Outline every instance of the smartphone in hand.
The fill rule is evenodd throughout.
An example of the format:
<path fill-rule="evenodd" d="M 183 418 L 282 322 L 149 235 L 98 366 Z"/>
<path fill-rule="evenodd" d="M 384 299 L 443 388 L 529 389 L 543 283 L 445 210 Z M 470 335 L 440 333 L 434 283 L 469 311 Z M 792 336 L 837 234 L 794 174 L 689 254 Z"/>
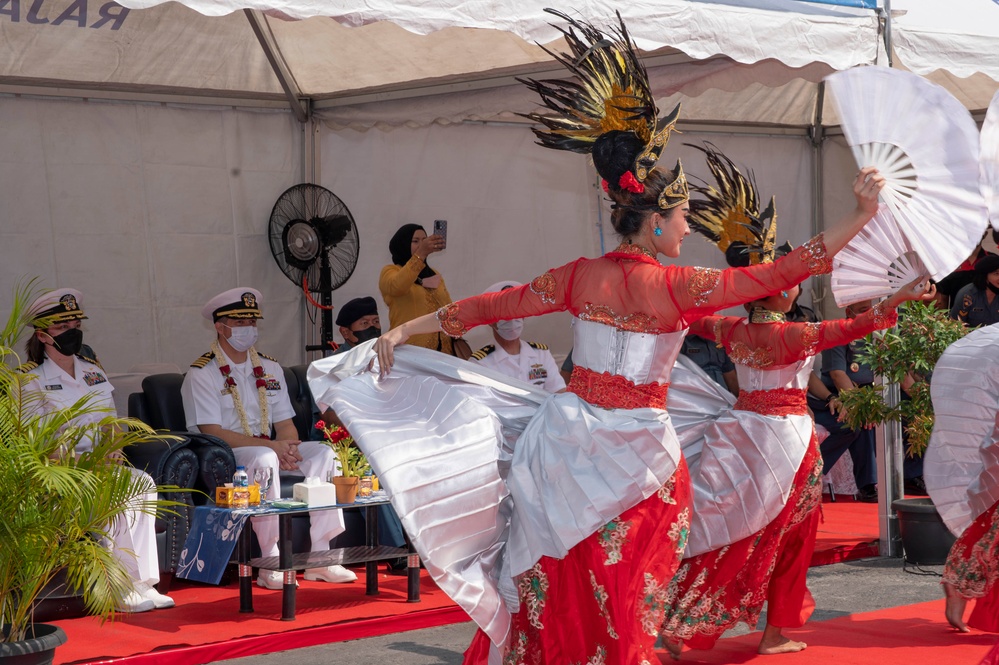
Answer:
<path fill-rule="evenodd" d="M 434 220 L 433 233 L 435 235 L 439 235 L 443 239 L 445 249 L 447 245 L 447 227 L 448 223 L 447 220 L 437 219 L 439 220 Z"/>

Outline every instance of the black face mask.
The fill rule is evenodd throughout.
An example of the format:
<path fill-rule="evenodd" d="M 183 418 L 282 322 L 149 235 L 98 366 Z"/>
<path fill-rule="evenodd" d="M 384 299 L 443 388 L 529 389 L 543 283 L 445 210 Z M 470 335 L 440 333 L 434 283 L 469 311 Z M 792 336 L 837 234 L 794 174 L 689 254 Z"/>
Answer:
<path fill-rule="evenodd" d="M 72 328 L 56 336 L 52 337 L 53 342 L 60 352 L 65 355 L 70 356 L 78 354 L 82 348 L 83 340 L 83 331 L 79 328 Z"/>
<path fill-rule="evenodd" d="M 377 338 L 381 335 L 381 330 L 377 327 L 372 326 L 370 327 L 359 331 L 353 332 L 358 344 Z"/>

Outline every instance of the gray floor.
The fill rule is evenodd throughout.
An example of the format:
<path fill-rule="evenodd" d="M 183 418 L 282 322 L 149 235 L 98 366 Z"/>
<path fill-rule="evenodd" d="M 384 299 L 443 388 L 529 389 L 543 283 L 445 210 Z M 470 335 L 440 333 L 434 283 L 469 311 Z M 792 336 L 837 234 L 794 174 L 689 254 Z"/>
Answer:
<path fill-rule="evenodd" d="M 812 568 L 809 573 L 809 586 L 816 599 L 817 606 L 812 621 L 826 620 L 852 614 L 932 600 L 942 597 L 939 575 L 943 566 L 904 569 L 901 559 L 871 559 L 862 561 Z M 407 632 L 378 637 L 223 661 L 235 665 L 329 665 L 333 663 L 347 663 L 354 665 L 457 665 L 474 632 L 474 627 L 470 622 L 456 625 Z M 732 635 L 747 633 L 745 627 L 731 631 Z M 275 636 L 276 648 L 279 648 L 280 636 Z"/>

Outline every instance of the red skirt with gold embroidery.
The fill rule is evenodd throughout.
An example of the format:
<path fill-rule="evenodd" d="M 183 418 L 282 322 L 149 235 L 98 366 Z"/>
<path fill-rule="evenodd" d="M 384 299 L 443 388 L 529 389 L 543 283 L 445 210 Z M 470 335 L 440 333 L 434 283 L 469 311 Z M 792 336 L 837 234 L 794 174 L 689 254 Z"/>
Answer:
<path fill-rule="evenodd" d="M 943 575 L 943 582 L 953 585 L 960 595 L 967 599 L 978 599 L 967 624 L 977 629 L 992 632 L 999 632 L 999 584 L 995 584 L 999 576 L 999 503 L 996 503 L 973 522 L 955 542 L 947 558 Z"/>
<path fill-rule="evenodd" d="M 513 616 L 510 637 L 503 654 L 503 665 L 566 665 L 572 663 L 598 663 L 610 665 L 636 665 L 643 662 L 655 663 L 654 647 L 666 606 L 665 580 L 671 579 L 680 562 L 689 531 L 690 515 L 690 484 L 686 465 L 682 460 L 672 478 L 656 494 L 629 509 L 571 549 L 563 559 L 543 558 L 519 579 L 520 610 Z M 464 663 L 486 664 L 490 640 L 479 630 L 465 654 Z"/>
<path fill-rule="evenodd" d="M 769 602 L 767 622 L 780 627 L 801 627 L 811 614 L 814 603 L 804 581 L 814 548 L 819 516 L 818 506 L 821 500 L 822 461 L 814 431 L 809 448 L 794 480 L 794 487 L 786 505 L 777 518 L 759 532 L 725 547 L 684 560 L 668 588 L 668 607 L 662 632 L 672 640 L 683 640 L 690 648 L 710 649 L 722 633 L 741 621 L 755 628 L 765 600 Z"/>

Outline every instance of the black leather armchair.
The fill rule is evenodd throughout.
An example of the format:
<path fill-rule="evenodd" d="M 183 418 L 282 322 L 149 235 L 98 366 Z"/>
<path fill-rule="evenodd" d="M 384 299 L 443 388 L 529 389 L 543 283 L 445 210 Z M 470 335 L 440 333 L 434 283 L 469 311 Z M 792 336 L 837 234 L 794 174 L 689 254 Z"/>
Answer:
<path fill-rule="evenodd" d="M 124 452 L 129 464 L 148 473 L 159 486 L 176 486 L 178 491 L 160 492 L 160 498 L 182 504 L 157 515 L 156 525 L 158 554 L 160 561 L 161 581 L 160 590 L 165 593 L 175 569 L 188 533 L 193 509 L 192 494 L 190 490 L 194 487 L 199 470 L 198 458 L 189 446 L 191 442 L 187 437 L 182 436 L 173 440 L 151 440 L 127 447 Z"/>
<path fill-rule="evenodd" d="M 203 493 L 194 495 L 194 505 L 203 505 L 208 497 L 213 497 L 217 486 L 231 481 L 236 465 L 230 446 L 216 437 L 201 433 L 188 432 L 181 394 L 183 374 L 158 374 L 146 377 L 142 382 L 142 392 L 130 394 L 128 405 L 129 415 L 143 421 L 157 430 L 163 430 L 185 436 L 190 440 L 189 448 L 197 456 L 199 473 L 193 488 Z"/>
<path fill-rule="evenodd" d="M 130 463 L 147 471 L 158 484 L 173 485 L 195 491 L 163 493 L 162 498 L 180 502 L 185 505 L 157 518 L 158 547 L 161 561 L 161 578 L 173 575 L 188 533 L 194 505 L 200 505 L 213 496 L 217 485 L 229 481 L 235 470 L 235 461 L 231 449 L 221 440 L 204 434 L 187 432 L 180 390 L 183 379 L 182 374 L 157 374 L 143 378 L 142 391 L 128 396 L 128 414 L 155 429 L 178 437 L 180 441 L 159 441 L 132 446 L 124 452 Z"/>

